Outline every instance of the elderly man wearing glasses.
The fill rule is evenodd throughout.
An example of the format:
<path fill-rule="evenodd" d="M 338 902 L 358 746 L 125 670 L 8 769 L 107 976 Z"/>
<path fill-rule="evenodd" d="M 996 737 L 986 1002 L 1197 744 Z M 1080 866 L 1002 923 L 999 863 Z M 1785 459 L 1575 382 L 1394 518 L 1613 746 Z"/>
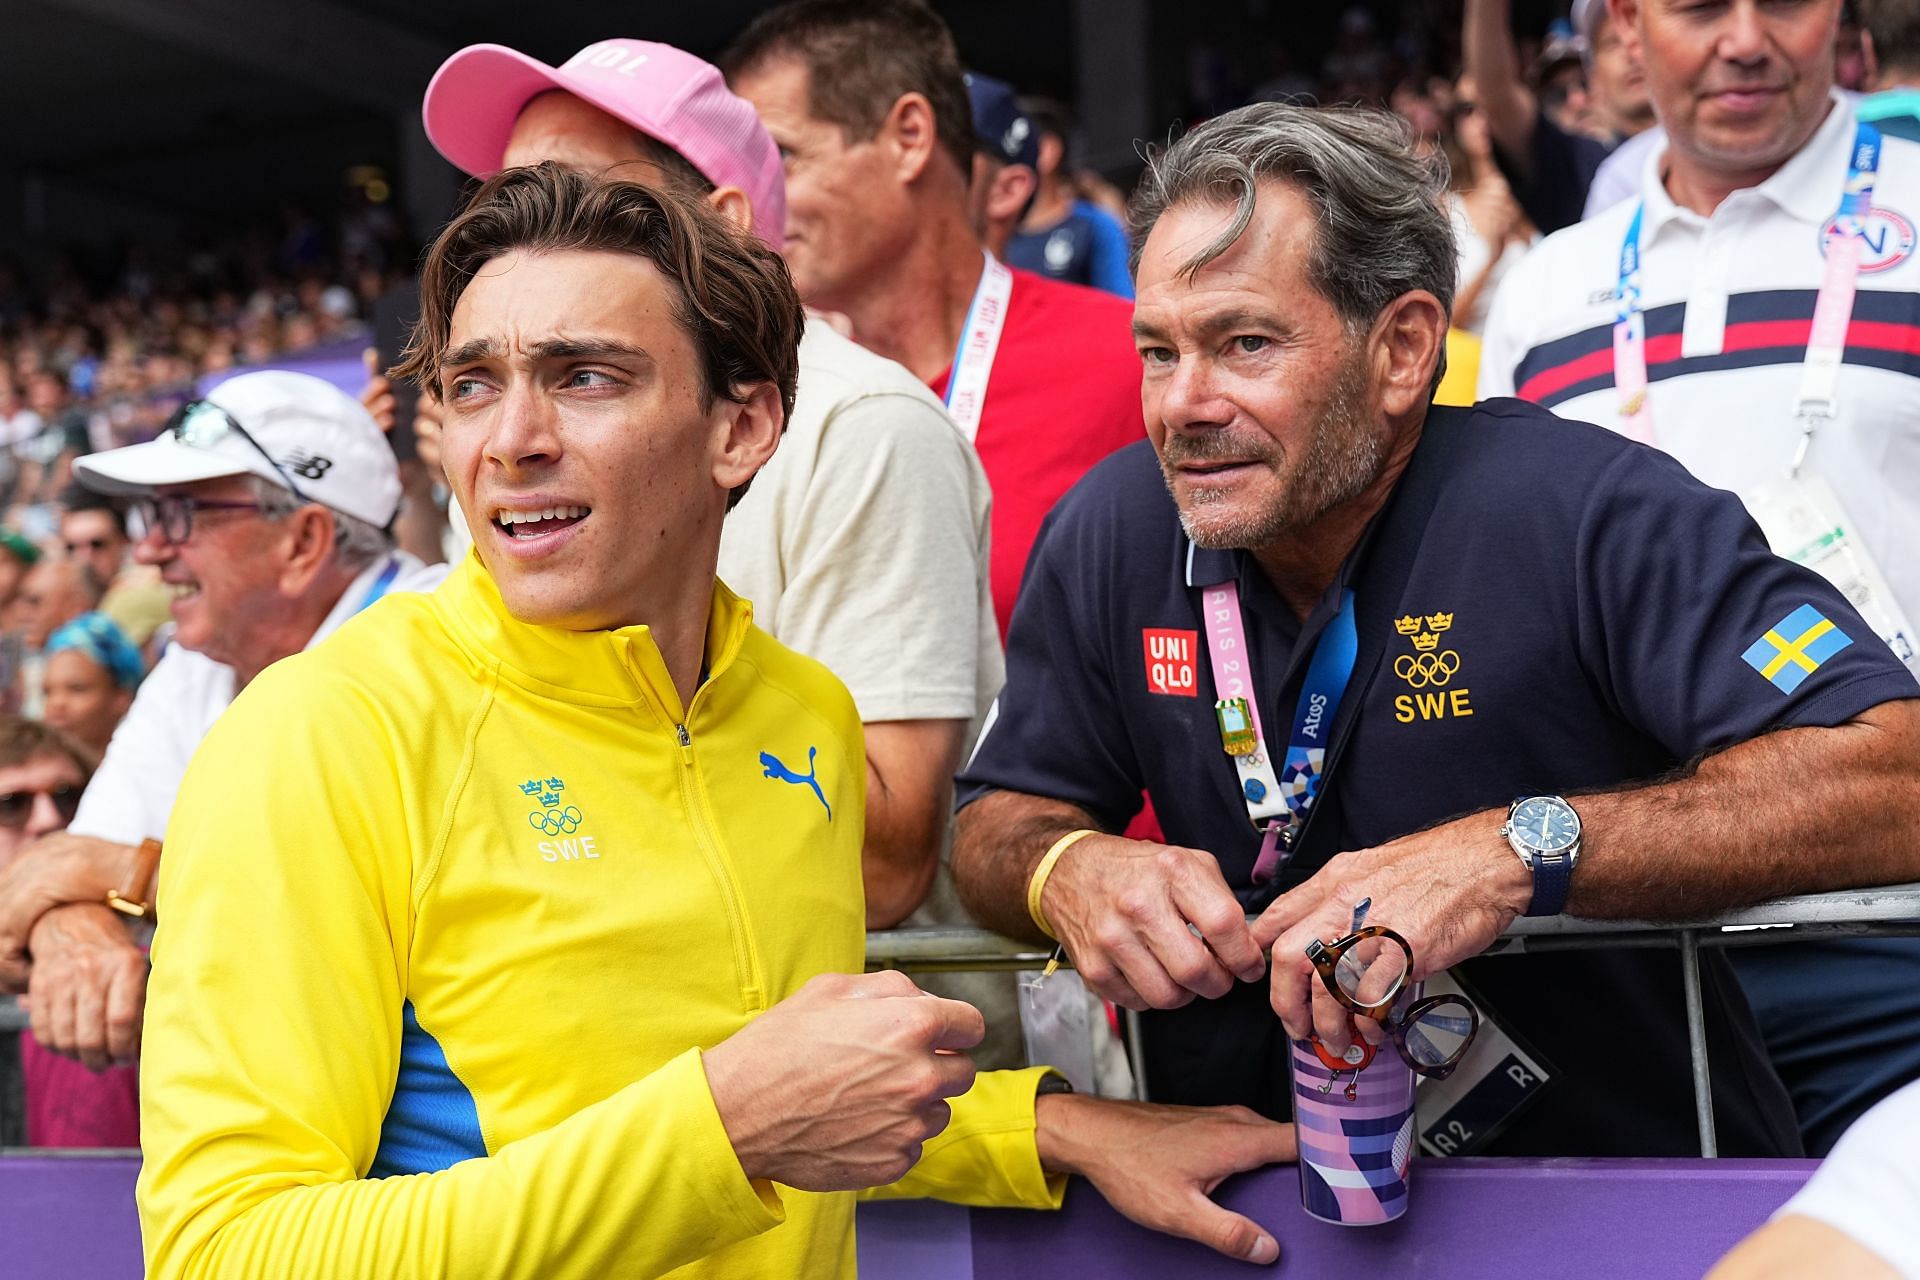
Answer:
<path fill-rule="evenodd" d="M 147 962 L 118 915 L 149 916 L 155 865 L 178 785 L 201 738 L 242 687 L 268 665 L 311 646 L 387 592 L 431 589 L 445 574 L 444 566 L 427 567 L 395 547 L 390 531 L 402 492 L 396 462 L 380 430 L 357 402 L 318 378 L 265 370 L 237 377 L 182 408 L 157 440 L 89 456 L 75 465 L 79 483 L 127 502 L 136 562 L 156 567 L 173 594 L 174 643 L 140 687 L 68 831 L 37 842 L 0 876 L 0 988 L 42 995 L 53 974 L 76 989 L 61 994 L 77 1014 L 51 1033 L 48 1046 L 95 1066 L 130 1060 L 137 1049 Z"/>

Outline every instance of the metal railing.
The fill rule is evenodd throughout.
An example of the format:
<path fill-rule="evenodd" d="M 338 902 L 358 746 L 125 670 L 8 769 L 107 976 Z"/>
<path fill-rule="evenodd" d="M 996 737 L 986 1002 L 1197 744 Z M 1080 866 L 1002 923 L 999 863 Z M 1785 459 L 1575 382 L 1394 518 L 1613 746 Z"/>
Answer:
<path fill-rule="evenodd" d="M 1819 938 L 1920 936 L 1920 883 L 1780 898 L 1708 919 L 1673 922 L 1596 920 L 1569 916 L 1517 920 L 1486 954 L 1499 955 L 1608 947 L 1675 948 L 1680 952 L 1698 1130 L 1702 1156 L 1717 1156 L 1698 957 L 1700 948 L 1787 944 Z M 867 934 L 867 967 L 929 972 L 1026 970 L 1043 967 L 1054 955 L 1053 949 L 1016 941 L 977 928 L 902 929 Z M 1127 1017 L 1130 1054 L 1144 1098 L 1144 1075 L 1139 1047 L 1143 1030 L 1137 1016 Z"/>
<path fill-rule="evenodd" d="M 1595 920 L 1569 916 L 1517 920 L 1486 954 L 1499 955 L 1604 947 L 1670 947 L 1680 950 L 1701 1154 L 1717 1155 L 1711 1099 L 1711 1082 L 1697 957 L 1701 948 L 1787 944 L 1816 938 L 1920 936 L 1920 883 L 1776 899 L 1710 919 L 1674 922 Z M 867 968 L 896 968 L 913 972 L 1012 971 L 1043 968 L 1055 951 L 974 928 L 895 929 L 867 934 Z M 16 1034 L 28 1026 L 28 1018 L 10 998 L 0 997 L 0 1147 L 24 1142 Z M 1143 1029 L 1136 1015 L 1128 1015 L 1128 1042 L 1136 1079 L 1144 1097 Z"/>

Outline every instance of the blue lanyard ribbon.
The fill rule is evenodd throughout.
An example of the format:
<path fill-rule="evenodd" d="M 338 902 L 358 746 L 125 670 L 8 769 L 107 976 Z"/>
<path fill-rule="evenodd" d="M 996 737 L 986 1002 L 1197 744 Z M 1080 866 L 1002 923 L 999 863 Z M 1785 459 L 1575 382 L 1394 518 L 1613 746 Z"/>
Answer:
<path fill-rule="evenodd" d="M 1247 641 L 1236 582 L 1203 585 L 1203 615 L 1220 714 L 1236 713 L 1244 705 L 1254 741 L 1237 749 L 1223 739 L 1229 722 L 1222 720 L 1223 744 L 1233 761 L 1250 820 L 1264 835 L 1252 874 L 1256 884 L 1271 879 L 1286 862 L 1324 786 L 1328 744 L 1339 708 L 1350 682 L 1359 652 L 1353 590 L 1343 588 L 1338 609 L 1323 629 L 1310 655 L 1282 769 L 1277 777 L 1272 770 L 1258 708 L 1258 692 L 1250 667 L 1251 648 Z M 1278 798 L 1269 795 L 1269 782 L 1277 784 Z"/>
<path fill-rule="evenodd" d="M 354 609 L 355 614 L 365 610 L 384 596 L 398 576 L 401 565 L 400 559 L 395 556 L 389 558 L 387 566 L 372 585 L 365 596 Z"/>
<path fill-rule="evenodd" d="M 1357 658 L 1358 644 L 1353 591 L 1343 590 L 1339 609 L 1324 629 L 1310 658 L 1295 715 L 1280 781 L 1282 796 L 1290 813 L 1286 824 L 1269 823 L 1251 876 L 1257 884 L 1271 880 L 1285 866 L 1323 788 L 1326 776 L 1327 746 L 1338 709 L 1349 686 Z"/>
<path fill-rule="evenodd" d="M 1326 748 L 1334 718 L 1351 680 L 1359 649 L 1352 590 L 1343 591 L 1339 610 L 1325 628 L 1310 659 L 1294 720 L 1281 778 L 1282 793 L 1291 814 L 1291 826 L 1302 826 L 1319 794 L 1325 771 Z"/>

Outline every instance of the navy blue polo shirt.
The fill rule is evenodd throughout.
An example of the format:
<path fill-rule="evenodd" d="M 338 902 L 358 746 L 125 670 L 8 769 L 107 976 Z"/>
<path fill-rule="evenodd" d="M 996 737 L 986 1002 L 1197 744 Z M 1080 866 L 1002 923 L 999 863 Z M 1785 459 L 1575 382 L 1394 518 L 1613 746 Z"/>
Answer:
<path fill-rule="evenodd" d="M 986 735 L 960 780 L 959 806 L 997 788 L 1068 800 L 1119 831 L 1148 793 L 1169 843 L 1209 850 L 1251 911 L 1343 850 L 1360 849 L 1530 793 L 1572 794 L 1657 778 L 1707 753 L 1781 726 L 1834 726 L 1883 701 L 1920 695 L 1914 680 L 1826 581 L 1771 554 L 1737 497 L 1702 485 L 1665 454 L 1513 399 L 1431 410 L 1411 463 L 1316 610 L 1302 624 L 1246 553 L 1197 550 L 1185 537 L 1151 448 L 1143 443 L 1106 459 L 1055 507 L 1034 547 L 1010 628 L 1007 682 Z M 1459 967 L 1472 989 L 1557 1075 L 1490 1148 L 1496 1154 L 1683 1155 L 1698 1153 L 1677 953 L 1613 949 L 1480 957 Z M 1273 750 L 1283 751 L 1309 655 L 1345 587 L 1354 591 L 1360 655 L 1332 732 L 1323 794 L 1278 884 L 1255 889 L 1249 876 L 1260 843 L 1221 745 L 1196 585 L 1232 578 L 1238 582 L 1261 713 Z M 1248 1104 L 1274 1117 L 1289 1113 L 1285 1037 L 1262 984 L 1244 984 L 1224 998 L 1147 1015 L 1148 1085 L 1157 1101 Z M 1800 1150 L 1793 1113 L 1723 956 L 1705 952 L 1702 972 L 1722 1152 L 1779 1156 Z"/>

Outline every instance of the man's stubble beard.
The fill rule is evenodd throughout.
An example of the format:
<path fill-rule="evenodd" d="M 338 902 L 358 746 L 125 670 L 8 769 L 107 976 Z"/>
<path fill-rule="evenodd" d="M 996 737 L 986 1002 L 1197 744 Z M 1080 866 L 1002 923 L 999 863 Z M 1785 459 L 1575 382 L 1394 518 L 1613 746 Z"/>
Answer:
<path fill-rule="evenodd" d="M 1357 347 L 1342 362 L 1327 404 L 1307 435 L 1299 459 L 1278 502 L 1271 509 L 1234 518 L 1207 520 L 1208 510 L 1224 500 L 1218 492 L 1195 487 L 1189 507 L 1179 507 L 1181 524 L 1194 545 L 1211 550 L 1258 548 L 1313 524 L 1328 512 L 1360 495 L 1379 475 L 1386 454 L 1383 433 L 1367 430 L 1363 418 L 1367 401 L 1364 350 Z M 1219 435 L 1171 436 L 1160 460 L 1170 493 L 1174 492 L 1173 462 L 1232 455 L 1239 446 Z M 1268 439 L 1260 461 L 1270 467 L 1286 458 L 1279 446 Z"/>

